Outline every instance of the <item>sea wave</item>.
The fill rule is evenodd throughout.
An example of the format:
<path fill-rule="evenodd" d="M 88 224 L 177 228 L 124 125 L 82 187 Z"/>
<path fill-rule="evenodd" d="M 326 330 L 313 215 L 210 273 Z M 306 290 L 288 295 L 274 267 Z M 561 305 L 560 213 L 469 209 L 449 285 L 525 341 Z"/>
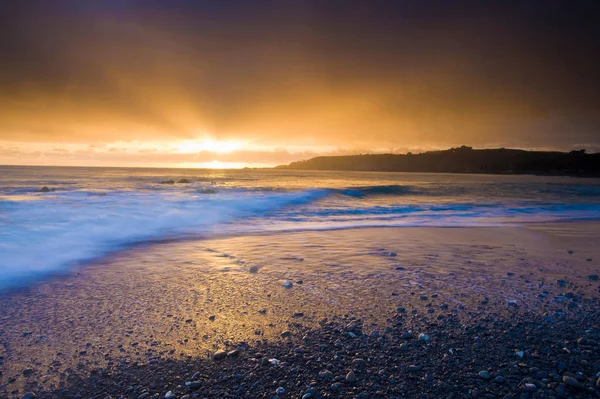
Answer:
<path fill-rule="evenodd" d="M 67 268 L 78 263 L 87 261 L 137 242 L 161 238 L 181 236 L 219 231 L 238 219 L 256 215 L 289 206 L 296 206 L 312 202 L 327 195 L 327 190 L 307 190 L 299 192 L 256 195 L 244 195 L 237 193 L 214 195 L 174 195 L 168 192 L 154 193 L 111 192 L 105 196 L 91 196 L 85 191 L 55 192 L 36 201 L 10 200 L 0 200 L 0 289 Z"/>
<path fill-rule="evenodd" d="M 270 186 L 261 182 L 250 185 L 234 180 L 221 179 L 213 185 L 214 176 L 187 184 L 160 185 L 155 178 L 140 179 L 134 186 L 129 180 L 119 180 L 111 186 L 79 179 L 77 184 L 57 185 L 57 191 L 42 193 L 28 182 L 22 186 L 8 185 L 0 192 L 0 289 L 30 281 L 127 247 L 132 244 L 219 234 L 245 234 L 251 232 L 318 230 L 361 227 L 424 226 L 448 227 L 480 226 L 573 220 L 600 219 L 600 204 L 595 200 L 596 187 L 552 186 L 553 193 L 548 194 L 545 186 L 519 184 L 514 186 L 500 182 L 494 185 L 440 182 L 436 184 L 393 184 L 344 186 L 301 189 L 294 182 L 278 181 Z M 585 193 L 584 199 L 570 192 Z"/>

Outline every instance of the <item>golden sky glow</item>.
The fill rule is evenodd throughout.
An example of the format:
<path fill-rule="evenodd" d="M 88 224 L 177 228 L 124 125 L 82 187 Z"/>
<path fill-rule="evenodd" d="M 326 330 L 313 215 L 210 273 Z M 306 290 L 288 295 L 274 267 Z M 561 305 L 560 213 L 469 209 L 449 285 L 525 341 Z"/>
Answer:
<path fill-rule="evenodd" d="M 600 89 L 597 28 L 586 3 L 549 0 L 542 5 L 525 2 L 488 2 L 460 0 L 443 5 L 420 1 L 331 2 L 327 1 L 286 2 L 226 0 L 217 2 L 176 0 L 166 1 L 85 2 L 77 0 L 58 0 L 50 2 L 2 2 L 0 11 L 0 164 L 170 166 L 193 165 L 277 165 L 317 155 L 374 151 L 399 152 L 446 148 L 463 144 L 479 147 L 512 147 L 542 149 L 600 148 Z"/>

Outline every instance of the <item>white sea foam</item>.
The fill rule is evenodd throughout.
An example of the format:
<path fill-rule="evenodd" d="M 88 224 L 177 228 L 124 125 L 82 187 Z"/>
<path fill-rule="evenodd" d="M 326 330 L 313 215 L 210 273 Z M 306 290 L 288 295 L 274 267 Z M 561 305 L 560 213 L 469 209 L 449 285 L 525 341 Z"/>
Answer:
<path fill-rule="evenodd" d="M 172 180 L 171 171 L 143 170 L 40 169 L 12 168 L 0 175 L 0 289 L 25 283 L 141 242 L 201 235 L 271 231 L 316 230 L 384 226 L 486 226 L 567 220 L 600 219 L 600 182 L 595 180 L 567 180 L 558 178 L 514 177 L 491 177 L 432 175 L 357 174 L 262 171 L 231 171 L 215 176 L 213 171 L 185 175 L 191 184 L 160 185 L 160 180 Z M 41 194 L 39 188 L 47 185 L 57 190 Z"/>

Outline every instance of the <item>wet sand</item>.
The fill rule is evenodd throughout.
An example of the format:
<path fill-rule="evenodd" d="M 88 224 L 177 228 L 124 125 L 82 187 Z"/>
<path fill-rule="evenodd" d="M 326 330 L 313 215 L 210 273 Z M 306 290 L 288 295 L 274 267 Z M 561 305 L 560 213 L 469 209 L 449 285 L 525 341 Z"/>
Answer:
<path fill-rule="evenodd" d="M 164 397 L 169 390 L 177 397 L 274 397 L 277 386 L 286 386 L 282 397 L 302 397 L 313 388 L 315 397 L 411 397 L 416 391 L 432 397 L 487 395 L 498 398 L 513 393 L 538 397 L 595 395 L 595 376 L 600 370 L 600 357 L 598 344 L 600 283 L 592 276 L 600 274 L 600 225 L 593 223 L 567 223 L 521 227 L 477 228 L 390 228 L 284 233 L 169 243 L 137 247 L 25 289 L 0 294 L 0 397 L 20 398 L 29 390 L 41 397 L 136 397 Z M 469 356 L 462 356 L 456 367 L 468 367 L 464 376 L 475 379 L 470 384 L 434 370 L 448 355 L 452 345 L 468 347 Z M 492 383 L 499 369 L 539 369 L 524 375 L 545 386 L 528 391 L 527 383 L 507 373 L 504 383 Z M 556 341 L 535 350 L 551 353 L 554 359 L 530 357 L 529 362 L 518 356 L 520 339 L 527 358 L 540 334 Z M 275 354 L 304 361 L 287 369 L 264 363 Z M 217 350 L 240 351 L 236 358 L 214 363 L 211 357 Z M 474 337 L 487 343 L 495 349 L 472 355 Z M 185 387 L 199 369 L 203 371 L 201 389 Z M 496 335 L 515 328 L 529 333 L 501 340 Z M 561 379 L 578 372 L 581 387 L 572 387 Z M 412 330 L 411 351 L 405 352 L 402 335 Z M 346 381 L 346 374 L 354 368 L 363 383 Z M 351 361 L 363 357 L 368 365 L 355 367 Z M 560 360 L 570 366 L 556 376 Z M 236 369 L 253 370 L 250 380 Z M 493 374 L 487 378 L 476 376 L 489 368 Z M 386 360 L 369 369 L 378 355 Z M 417 340 L 422 331 L 430 340 Z M 288 280 L 294 286 L 285 289 L 283 282 Z M 537 361 L 549 370 L 530 365 Z M 534 376 L 539 371 L 549 376 Z"/>

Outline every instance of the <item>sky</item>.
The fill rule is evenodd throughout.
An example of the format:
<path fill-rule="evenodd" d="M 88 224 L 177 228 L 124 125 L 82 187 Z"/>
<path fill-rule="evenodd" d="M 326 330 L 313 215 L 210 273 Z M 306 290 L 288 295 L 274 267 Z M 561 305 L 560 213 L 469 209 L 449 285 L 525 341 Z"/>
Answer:
<path fill-rule="evenodd" d="M 333 1 L 195 0 L 31 0 L 0 2 L 0 164 L 213 167 L 272 166 L 315 156 L 372 152 L 416 152 L 465 145 L 481 148 L 505 147 L 550 150 L 586 149 L 600 152 L 600 21 L 597 0 L 492 1 L 396 0 Z"/>

